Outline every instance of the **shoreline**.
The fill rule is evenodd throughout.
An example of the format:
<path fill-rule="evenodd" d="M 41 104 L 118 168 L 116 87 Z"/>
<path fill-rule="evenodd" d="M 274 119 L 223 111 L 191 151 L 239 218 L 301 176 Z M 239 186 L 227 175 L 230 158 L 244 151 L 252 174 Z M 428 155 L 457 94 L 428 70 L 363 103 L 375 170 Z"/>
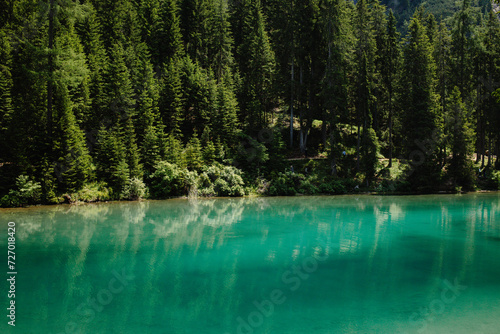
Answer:
<path fill-rule="evenodd" d="M 44 203 L 15 207 L 0 207 L 0 212 L 21 209 L 29 209 L 45 207 L 60 207 L 69 206 L 67 207 L 86 205 L 92 205 L 128 203 L 136 203 L 148 201 L 193 200 L 231 199 L 267 198 L 282 198 L 305 197 L 330 197 L 353 196 L 363 195 L 364 196 L 378 196 L 385 197 L 392 196 L 396 197 L 417 196 L 465 195 L 484 194 L 492 194 L 496 193 L 500 194 L 500 190 L 482 190 L 456 193 L 439 191 L 441 192 L 427 193 L 393 193 L 371 192 L 363 192 L 340 194 L 315 194 L 311 195 L 307 194 L 284 195 L 280 196 L 273 196 L 262 194 L 253 194 L 242 196 L 236 196 L 232 197 L 226 196 L 212 196 L 208 197 L 198 196 L 180 196 L 158 199 L 148 198 L 144 198 L 133 200 L 127 200 L 85 201 L 77 201 L 70 203 L 62 203 L 42 204 Z"/>

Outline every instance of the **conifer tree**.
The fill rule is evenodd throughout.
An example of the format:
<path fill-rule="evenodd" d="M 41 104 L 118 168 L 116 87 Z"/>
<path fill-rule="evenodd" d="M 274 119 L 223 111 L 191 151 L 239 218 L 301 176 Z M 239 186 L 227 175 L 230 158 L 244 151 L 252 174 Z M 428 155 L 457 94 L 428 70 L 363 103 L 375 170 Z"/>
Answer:
<path fill-rule="evenodd" d="M 0 137 L 4 143 L 0 153 L 0 161 L 6 161 L 10 155 L 8 151 L 9 147 L 8 138 L 7 134 L 11 125 L 10 125 L 13 110 L 11 90 L 13 85 L 11 71 L 12 61 L 10 40 L 4 30 L 0 30 Z"/>
<path fill-rule="evenodd" d="M 183 61 L 182 76 L 182 90 L 185 97 L 183 103 L 183 116 L 181 132 L 185 135 L 190 136 L 195 131 L 200 131 L 200 133 L 206 124 L 210 124 L 215 113 L 216 101 L 216 85 L 212 71 L 201 68 L 199 64 L 195 62 L 193 63 L 188 57 Z"/>
<path fill-rule="evenodd" d="M 365 0 L 359 0 L 356 5 L 355 25 L 357 41 L 355 52 L 356 66 L 356 89 L 355 102 L 357 114 L 357 126 L 358 130 L 357 137 L 357 161 L 356 170 L 360 171 L 360 165 L 361 155 L 366 152 L 361 145 L 365 141 L 365 137 L 369 128 L 372 128 L 373 116 L 373 107 L 374 97 L 372 93 L 375 72 L 374 61 L 375 61 L 376 47 L 370 16 L 370 10 Z"/>
<path fill-rule="evenodd" d="M 470 87 L 472 82 L 471 77 L 473 68 L 472 65 L 472 56 L 471 52 L 473 48 L 473 22 L 474 18 L 471 6 L 470 4 L 471 0 L 463 0 L 462 6 L 461 10 L 456 13 L 453 18 L 452 41 L 452 73 L 454 73 L 454 84 L 459 87 L 462 96 L 464 96 L 470 92 Z"/>
<path fill-rule="evenodd" d="M 166 136 L 164 151 L 162 155 L 163 155 L 163 159 L 170 163 L 178 165 L 180 167 L 186 167 L 186 161 L 184 155 L 182 143 L 174 134 L 171 133 Z"/>
<path fill-rule="evenodd" d="M 381 72 L 383 84 L 387 93 L 388 123 L 388 142 L 389 156 L 388 154 L 389 161 L 388 168 L 392 168 L 393 148 L 393 131 L 394 101 L 395 97 L 396 83 L 399 79 L 398 75 L 401 55 L 399 48 L 399 34 L 396 28 L 396 20 L 392 11 L 390 9 L 387 24 L 387 38 L 384 47 L 383 60 Z"/>
<path fill-rule="evenodd" d="M 122 137 L 118 140 L 122 142 L 125 148 L 125 157 L 129 171 L 130 178 L 137 178 L 142 179 L 143 173 L 142 166 L 140 163 L 139 151 L 137 146 L 134 125 L 130 116 L 122 121 L 122 129 L 121 131 Z"/>
<path fill-rule="evenodd" d="M 120 42 L 118 42 L 113 45 L 110 55 L 110 62 L 106 77 L 106 96 L 108 100 L 107 105 L 108 110 L 106 116 L 110 124 L 115 124 L 122 119 L 126 119 L 134 113 L 135 102 L 133 88 L 132 86 L 130 72 L 125 63 L 125 52 Z"/>
<path fill-rule="evenodd" d="M 181 136 L 181 126 L 183 110 L 183 104 L 182 85 L 180 68 L 182 64 L 180 60 L 176 59 L 170 59 L 168 63 L 165 66 L 164 74 L 161 80 L 159 107 L 159 114 L 166 127 L 166 133 L 173 133 L 177 136 Z"/>
<path fill-rule="evenodd" d="M 59 188 L 64 191 L 69 191 L 73 192 L 79 190 L 89 179 L 91 171 L 91 159 L 88 153 L 83 133 L 81 129 L 79 128 L 72 110 L 67 89 L 63 83 L 59 81 L 54 92 L 54 109 L 55 123 L 53 149 L 59 163 L 57 172 L 59 181 Z"/>
<path fill-rule="evenodd" d="M 230 75 L 230 71 L 226 71 L 224 76 L 220 80 L 217 86 L 217 111 L 213 123 L 213 128 L 218 129 L 218 133 L 223 143 L 229 146 L 235 145 L 234 144 L 240 129 L 240 124 L 238 118 L 238 114 L 239 108 L 235 93 L 234 92 L 234 86 Z"/>
<path fill-rule="evenodd" d="M 201 138 L 201 143 L 203 147 L 203 151 L 202 153 L 203 159 L 206 165 L 210 165 L 215 161 L 216 157 L 216 149 L 211 137 L 210 130 L 210 129 L 207 125 L 203 131 Z"/>
<path fill-rule="evenodd" d="M 195 131 L 186 146 L 185 153 L 185 157 L 188 168 L 192 170 L 200 171 L 203 166 L 203 160 L 201 144 L 196 132 Z"/>
<path fill-rule="evenodd" d="M 242 73 L 242 90 L 240 104 L 242 115 L 242 120 L 251 128 L 263 124 L 265 115 L 269 107 L 270 99 L 269 94 L 272 84 L 275 62 L 274 57 L 274 53 L 271 47 L 262 12 L 260 1 L 257 1 L 245 3 L 242 8 L 242 25 L 241 32 L 242 40 L 237 49 L 240 68 L 240 73 Z"/>
<path fill-rule="evenodd" d="M 208 47 L 207 42 L 209 38 L 209 23 L 211 14 L 211 4 L 209 0 L 184 0 L 181 5 L 181 29 L 185 45 L 186 53 L 195 61 L 199 62 L 205 68 L 208 64 Z"/>
<path fill-rule="evenodd" d="M 427 191 L 434 189 L 439 182 L 440 171 L 436 159 L 436 150 L 435 143 L 439 135 L 437 128 L 438 121 L 435 88 L 435 65 L 429 41 L 424 26 L 415 16 L 410 22 L 408 34 L 404 51 L 404 58 L 401 91 L 401 104 L 403 108 L 402 122 L 404 129 L 404 153 L 410 162 L 409 180 L 414 190 Z M 426 149 L 421 149 L 423 144 Z"/>
<path fill-rule="evenodd" d="M 114 126 L 108 130 L 103 125 L 99 131 L 97 146 L 98 147 L 96 159 L 97 165 L 97 174 L 99 179 L 105 181 L 112 188 L 115 195 L 120 194 L 127 183 L 130 177 L 126 154 L 126 149 L 121 139 L 120 131 L 118 126 Z"/>
<path fill-rule="evenodd" d="M 107 102 L 105 82 L 106 68 L 109 63 L 101 34 L 101 26 L 98 19 L 96 11 L 91 4 L 87 4 L 88 8 L 88 14 L 83 21 L 78 24 L 77 28 L 86 57 L 86 62 L 89 72 L 88 86 L 91 99 L 90 104 L 91 112 L 88 119 L 84 124 L 85 130 L 90 132 L 97 131 L 107 111 Z"/>
<path fill-rule="evenodd" d="M 473 140 L 474 136 L 470 122 L 468 118 L 467 106 L 462 101 L 458 87 L 455 86 L 448 100 L 449 110 L 446 119 L 447 131 L 451 136 L 451 140 L 452 158 L 450 162 L 449 173 L 453 179 L 455 186 L 459 186 L 464 188 L 464 190 L 473 190 L 475 186 L 475 176 L 472 161 L 470 158 L 474 149 Z"/>
<path fill-rule="evenodd" d="M 213 3 L 213 12 L 210 18 L 209 25 L 209 34 L 211 37 L 208 43 L 208 57 L 210 61 L 209 65 L 214 73 L 215 78 L 217 82 L 228 73 L 232 76 L 232 70 L 234 65 L 234 61 L 232 51 L 233 45 L 233 41 L 230 29 L 229 16 L 227 5 L 227 0 L 215 0 Z"/>
<path fill-rule="evenodd" d="M 180 20 L 179 9 L 177 0 L 161 0 L 159 6 L 158 18 L 152 28 L 151 47 L 154 63 L 156 68 L 163 68 L 163 64 L 170 64 L 173 59 L 182 57 L 184 53 L 184 49 L 180 25 Z"/>
<path fill-rule="evenodd" d="M 337 126 L 342 120 L 346 120 L 346 116 L 348 107 L 348 77 L 350 58 L 353 36 L 351 30 L 351 23 L 348 17 L 348 8 L 343 0 L 332 0 L 324 2 L 321 12 L 323 15 L 321 19 L 323 27 L 322 32 L 325 48 L 326 60 L 322 82 L 322 89 L 320 93 L 323 101 L 322 123 L 322 139 L 323 147 L 327 147 L 327 124 L 329 124 L 332 132 L 330 136 L 331 140 L 330 146 L 331 148 L 330 153 L 332 172 L 336 174 L 337 156 L 340 152 L 337 149 L 338 136 L 339 132 Z"/>

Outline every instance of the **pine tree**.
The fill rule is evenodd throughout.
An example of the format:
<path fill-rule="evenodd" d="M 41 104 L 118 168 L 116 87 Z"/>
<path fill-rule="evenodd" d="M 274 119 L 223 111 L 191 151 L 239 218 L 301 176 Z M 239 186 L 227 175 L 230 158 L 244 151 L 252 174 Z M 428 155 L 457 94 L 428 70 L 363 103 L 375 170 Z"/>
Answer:
<path fill-rule="evenodd" d="M 59 188 L 63 191 L 69 191 L 73 192 L 79 190 L 89 179 L 91 171 L 91 159 L 88 153 L 83 132 L 78 126 L 72 110 L 67 89 L 63 82 L 58 82 L 54 92 L 54 109 L 55 123 L 53 148 L 59 164 L 56 171 L 59 182 Z"/>
<path fill-rule="evenodd" d="M 436 65 L 437 85 L 440 98 L 439 104 L 443 115 L 448 113 L 447 99 L 451 78 L 451 61 L 450 57 L 451 39 L 450 33 L 444 22 L 441 22 L 435 41 L 434 52 L 434 57 Z M 446 144 L 448 134 L 445 133 L 443 137 L 444 143 L 439 143 L 442 157 L 442 166 L 446 163 L 447 154 L 446 149 Z M 443 128 L 444 124 L 440 124 L 439 127 Z"/>
<path fill-rule="evenodd" d="M 242 91 L 240 101 L 240 105 L 242 113 L 242 120 L 251 128 L 264 123 L 264 118 L 269 107 L 270 102 L 269 91 L 271 90 L 275 63 L 274 56 L 274 52 L 272 51 L 262 12 L 260 1 L 246 3 L 242 7 L 242 29 L 241 33 L 242 39 L 237 51 L 242 79 Z"/>
<path fill-rule="evenodd" d="M 211 36 L 208 42 L 208 58 L 210 61 L 209 65 L 214 73 L 217 82 L 227 74 L 232 75 L 232 68 L 234 65 L 234 61 L 232 52 L 233 42 L 230 29 L 229 16 L 226 0 L 215 0 L 213 3 L 213 13 L 210 18 L 209 25 L 209 35 Z"/>
<path fill-rule="evenodd" d="M 492 93 L 496 89 L 495 82 L 500 82 L 500 23 L 495 13 L 490 11 L 482 37 L 484 48 L 484 73 L 479 77 L 480 83 L 479 87 L 482 93 L 481 97 L 482 107 L 478 116 L 478 125 L 479 147 L 478 154 L 482 154 L 482 168 L 485 163 L 484 159 L 486 150 L 493 151 L 490 143 L 496 142 L 495 152 L 500 152 L 500 135 L 498 130 L 500 127 L 500 104 L 496 101 Z M 497 155 L 497 164 L 496 168 L 500 169 L 498 154 Z M 492 163 L 490 154 L 488 161 L 488 166 Z"/>
<path fill-rule="evenodd" d="M 455 86 L 448 100 L 449 110 L 446 119 L 447 132 L 451 134 L 451 140 L 452 158 L 450 162 L 449 173 L 453 179 L 455 187 L 459 186 L 464 188 L 464 190 L 473 190 L 475 186 L 475 176 L 471 157 L 474 147 L 473 142 L 474 134 L 468 116 L 467 107 L 462 101 L 458 87 Z"/>
<path fill-rule="evenodd" d="M 193 135 L 186 146 L 185 153 L 185 157 L 188 168 L 192 170 L 200 171 L 203 165 L 202 148 L 196 132 L 194 132 Z"/>
<path fill-rule="evenodd" d="M 375 41 L 375 52 L 373 80 L 373 86 L 372 90 L 374 101 L 372 108 L 373 120 L 373 127 L 379 138 L 381 136 L 383 124 L 386 117 L 384 113 L 387 103 L 387 93 L 381 73 L 383 70 L 384 62 L 388 60 L 384 58 L 385 54 L 386 45 L 388 41 L 388 37 L 386 11 L 386 7 L 380 4 L 379 0 L 371 2 L 371 15 L 374 43 Z"/>
<path fill-rule="evenodd" d="M 185 49 L 190 58 L 200 63 L 205 68 L 208 64 L 208 47 L 207 42 L 209 38 L 209 22 L 211 14 L 211 4 L 209 0 L 184 0 L 181 5 L 181 29 L 185 45 Z"/>
<path fill-rule="evenodd" d="M 183 150 L 182 143 L 178 138 L 176 138 L 174 134 L 171 133 L 167 135 L 165 142 L 166 144 L 164 149 L 163 158 L 167 162 L 178 165 L 180 167 L 186 167 L 186 161 Z"/>
<path fill-rule="evenodd" d="M 132 86 L 130 72 L 125 63 L 125 52 L 120 42 L 118 42 L 113 45 L 110 56 L 110 62 L 106 77 L 106 87 L 107 107 L 108 109 L 106 117 L 109 124 L 115 124 L 122 119 L 126 119 L 133 114 L 135 105 L 134 92 Z"/>
<path fill-rule="evenodd" d="M 216 149 L 211 137 L 210 133 L 210 129 L 209 127 L 205 127 L 202 134 L 201 138 L 201 142 L 203 147 L 203 151 L 202 153 L 204 162 L 206 165 L 210 165 L 215 161 L 216 157 Z"/>
<path fill-rule="evenodd" d="M 151 47 L 155 67 L 161 69 L 164 64 L 169 64 L 173 59 L 182 57 L 184 53 L 184 49 L 180 25 L 180 20 L 178 4 L 177 0 L 160 0 L 158 17 L 152 28 Z"/>
<path fill-rule="evenodd" d="M 173 133 L 177 136 L 181 135 L 181 128 L 183 109 L 183 104 L 182 85 L 180 68 L 182 63 L 177 59 L 170 59 L 169 63 L 165 65 L 164 74 L 161 81 L 161 89 L 159 104 L 159 114 L 166 127 L 166 131 L 169 133 Z"/>
<path fill-rule="evenodd" d="M 322 35 L 324 40 L 326 62 L 324 68 L 324 75 L 321 83 L 322 87 L 321 93 L 323 108 L 322 117 L 322 139 L 323 147 L 327 147 L 327 123 L 332 132 L 330 136 L 331 141 L 330 146 L 331 169 L 334 174 L 336 173 L 337 157 L 340 153 L 337 149 L 338 137 L 339 133 L 337 126 L 342 120 L 346 120 L 346 116 L 348 107 L 348 77 L 350 58 L 353 36 L 351 30 L 351 23 L 348 17 L 348 8 L 344 0 L 331 0 L 325 2 L 322 11 L 323 15 L 321 19 L 323 27 L 323 31 Z"/>
<path fill-rule="evenodd" d="M 182 90 L 184 94 L 183 113 L 183 120 L 181 130 L 183 134 L 189 136 L 195 131 L 201 132 L 205 125 L 211 123 L 215 113 L 216 103 L 216 85 L 212 71 L 201 68 L 198 63 L 193 63 L 188 57 L 183 61 L 182 76 Z"/>
<path fill-rule="evenodd" d="M 87 4 L 88 8 L 88 14 L 83 21 L 78 24 L 77 28 L 86 57 L 86 62 L 89 72 L 89 81 L 88 85 L 91 99 L 90 105 L 92 111 L 84 125 L 85 129 L 90 133 L 97 132 L 103 119 L 107 112 L 107 102 L 105 82 L 106 67 L 109 63 L 100 30 L 101 28 L 96 11 L 91 4 Z M 93 146 L 89 147 L 92 153 Z"/>
<path fill-rule="evenodd" d="M 357 163 L 356 168 L 359 172 L 361 158 L 362 159 L 361 155 L 368 152 L 360 145 L 364 142 L 368 142 L 365 137 L 369 128 L 372 128 L 373 122 L 373 109 L 374 97 L 372 93 L 374 83 L 375 69 L 374 65 L 376 51 L 376 47 L 372 25 L 370 19 L 370 10 L 365 0 L 359 0 L 356 5 L 355 27 L 356 31 L 357 42 L 355 50 L 356 58 L 356 103 L 358 135 L 357 142 Z M 361 126 L 363 130 L 361 135 Z"/>
<path fill-rule="evenodd" d="M 462 96 L 464 96 L 470 92 L 472 69 L 471 52 L 474 42 L 472 39 L 474 35 L 473 32 L 473 22 L 474 18 L 470 2 L 472 0 L 463 0 L 462 9 L 456 13 L 453 18 L 452 41 L 452 52 L 453 56 L 452 69 L 452 73 L 454 73 L 454 82 L 459 88 Z"/>
<path fill-rule="evenodd" d="M 137 146 L 134 125 L 130 116 L 122 121 L 122 131 L 121 129 L 122 137 L 120 140 L 123 144 L 125 148 L 125 158 L 128 166 L 130 178 L 135 178 L 142 179 L 143 173 L 142 166 L 140 163 L 139 151 Z"/>
<path fill-rule="evenodd" d="M 105 181 L 112 188 L 116 198 L 120 194 L 127 183 L 130 177 L 128 164 L 127 163 L 126 150 L 125 146 L 121 140 L 122 136 L 117 125 L 108 130 L 103 125 L 99 131 L 97 146 L 98 147 L 96 159 L 97 165 L 97 174 L 99 179 Z"/>
<path fill-rule="evenodd" d="M 438 122 L 435 88 L 435 65 L 430 44 L 424 27 L 415 16 L 410 22 L 407 40 L 404 49 L 404 58 L 401 91 L 401 104 L 403 108 L 402 120 L 404 131 L 404 152 L 410 163 L 410 168 L 408 180 L 414 189 L 420 191 L 429 191 L 434 189 L 439 183 L 440 170 L 436 160 L 436 139 L 438 135 L 436 131 Z M 423 144 L 426 149 L 421 149 Z"/>
<path fill-rule="evenodd" d="M 220 80 L 217 86 L 217 111 L 213 123 L 213 128 L 218 129 L 218 133 L 224 144 L 228 146 L 233 146 L 234 144 L 240 129 L 240 124 L 238 118 L 238 114 L 239 108 L 235 93 L 233 84 L 231 80 L 230 71 L 226 71 L 224 76 Z"/>
<path fill-rule="evenodd" d="M 387 38 L 385 42 L 382 56 L 384 60 L 381 67 L 382 83 L 384 86 L 387 93 L 388 125 L 388 131 L 389 129 L 388 138 L 389 160 L 388 168 L 392 168 L 393 148 L 393 127 L 394 105 L 396 82 L 399 80 L 398 75 L 401 55 L 399 48 L 399 34 L 396 27 L 396 20 L 392 11 L 390 9 L 387 24 Z"/>
<path fill-rule="evenodd" d="M 4 31 L 0 29 L 0 138 L 2 138 L 3 146 L 0 152 L 0 161 L 7 161 L 10 155 L 8 151 L 10 146 L 8 142 L 8 136 L 7 134 L 9 129 L 13 111 L 11 90 L 13 85 L 11 71 L 12 61 L 10 40 Z"/>
<path fill-rule="evenodd" d="M 137 119 L 135 123 L 135 131 L 137 135 L 137 144 L 141 153 L 141 161 L 145 171 L 151 173 L 155 164 L 159 161 L 160 155 L 160 147 L 159 142 L 162 136 L 161 132 L 163 128 L 160 118 L 158 105 L 159 101 L 159 88 L 157 82 L 154 78 L 152 63 L 145 62 L 144 67 L 144 78 L 142 83 L 141 92 L 137 102 Z"/>

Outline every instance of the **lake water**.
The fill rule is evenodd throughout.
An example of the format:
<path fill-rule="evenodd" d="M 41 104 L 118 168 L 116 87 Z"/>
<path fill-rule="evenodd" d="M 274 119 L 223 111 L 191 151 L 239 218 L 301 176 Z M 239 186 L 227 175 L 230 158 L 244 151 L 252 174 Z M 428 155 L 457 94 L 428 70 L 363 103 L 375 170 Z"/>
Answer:
<path fill-rule="evenodd" d="M 393 197 L 381 196 L 298 197 L 149 201 L 0 210 L 2 270 L 7 277 L 7 222 L 16 222 L 16 328 L 7 325 L 8 287 L 5 278 L 0 285 L 2 299 L 0 333 L 92 333 L 205 333 L 209 334 L 264 333 L 500 333 L 500 193 L 485 194 Z"/>

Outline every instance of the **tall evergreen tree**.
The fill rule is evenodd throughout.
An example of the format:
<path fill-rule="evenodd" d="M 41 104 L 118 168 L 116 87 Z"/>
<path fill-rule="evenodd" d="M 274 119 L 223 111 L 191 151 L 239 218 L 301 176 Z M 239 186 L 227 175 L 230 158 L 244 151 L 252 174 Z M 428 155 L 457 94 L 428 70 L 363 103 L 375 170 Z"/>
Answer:
<path fill-rule="evenodd" d="M 125 62 L 125 52 L 121 43 L 117 42 L 113 46 L 110 53 L 110 62 L 106 76 L 106 96 L 108 100 L 107 105 L 107 112 L 106 116 L 109 124 L 117 124 L 119 120 L 126 119 L 134 113 L 135 107 L 134 91 L 132 85 L 130 72 Z"/>
<path fill-rule="evenodd" d="M 396 82 L 400 79 L 398 75 L 400 67 L 401 55 L 399 47 L 399 34 L 396 27 L 396 20 L 392 11 L 390 9 L 386 28 L 387 32 L 387 38 L 383 46 L 384 51 L 382 55 L 384 60 L 381 67 L 382 83 L 384 85 L 387 96 L 387 101 L 386 106 L 388 110 L 388 154 L 389 162 L 388 167 L 392 168 L 393 148 L 393 129 L 394 103 L 396 87 Z"/>
<path fill-rule="evenodd" d="M 218 81 L 228 73 L 232 74 L 234 63 L 232 51 L 233 45 L 233 39 L 231 33 L 229 19 L 229 14 L 227 4 L 227 0 L 214 0 L 213 13 L 210 19 L 209 29 L 211 38 L 209 39 L 208 52 L 208 57 L 210 61 L 209 65 L 214 73 L 216 80 Z"/>
<path fill-rule="evenodd" d="M 404 152 L 410 163 L 409 180 L 414 190 L 423 191 L 429 191 L 435 188 L 439 181 L 440 170 L 436 160 L 437 159 L 435 143 L 438 135 L 437 130 L 438 122 L 435 87 L 435 65 L 429 40 L 424 27 L 416 16 L 410 21 L 408 35 L 404 49 L 404 58 L 401 91 L 401 96 L 403 109 L 402 120 L 404 131 Z M 421 149 L 423 144 L 426 149 Z"/>
<path fill-rule="evenodd" d="M 355 27 L 357 42 L 355 50 L 356 70 L 356 82 L 355 103 L 357 114 L 357 126 L 358 130 L 357 147 L 357 161 L 356 170 L 360 171 L 360 163 L 364 149 L 361 144 L 365 143 L 368 146 L 366 135 L 368 130 L 373 127 L 373 111 L 374 97 L 373 93 L 375 70 L 376 46 L 372 24 L 370 17 L 370 8 L 365 0 L 359 0 L 356 5 Z"/>
<path fill-rule="evenodd" d="M 270 41 L 265 26 L 265 22 L 261 7 L 260 1 L 258 0 L 243 5 L 242 21 L 242 41 L 237 50 L 240 68 L 240 72 L 242 75 L 242 92 L 240 102 L 240 108 L 242 112 L 242 120 L 251 128 L 264 124 L 264 119 L 267 111 L 270 105 L 270 98 L 269 93 L 271 89 L 275 64 L 274 61 L 274 53 L 271 48 Z"/>
<path fill-rule="evenodd" d="M 211 13 L 211 2 L 208 0 L 184 0 L 181 5 L 181 29 L 185 44 L 185 49 L 188 55 L 194 60 L 199 62 L 203 67 L 207 66 L 209 61 L 208 56 L 208 47 L 207 42 L 209 38 L 209 25 Z"/>
<path fill-rule="evenodd" d="M 3 162 L 8 161 L 10 154 L 8 150 L 10 146 L 7 139 L 13 110 L 11 90 L 13 85 L 11 71 L 12 61 L 10 40 L 4 30 L 0 30 L 0 137 L 4 143 L 2 146 L 0 153 L 0 161 Z"/>
<path fill-rule="evenodd" d="M 152 28 L 151 44 L 151 48 L 154 64 L 157 69 L 162 69 L 164 64 L 169 64 L 174 57 L 182 57 L 184 53 L 184 49 L 180 25 L 180 20 L 179 9 L 177 0 L 160 0 L 158 17 Z"/>
<path fill-rule="evenodd" d="M 459 186 L 464 188 L 464 190 L 473 190 L 475 186 L 475 175 L 471 157 L 474 146 L 473 142 L 474 135 L 470 121 L 468 118 L 470 114 L 466 109 L 468 107 L 462 101 L 458 87 L 455 87 L 450 95 L 448 103 L 449 107 L 449 111 L 446 116 L 447 132 L 451 134 L 451 140 L 452 158 L 450 162 L 449 173 L 453 180 L 455 187 Z"/>
<path fill-rule="evenodd" d="M 183 111 L 183 100 L 181 74 L 181 67 L 183 63 L 178 59 L 170 59 L 169 64 L 164 65 L 165 69 L 163 72 L 163 76 L 160 82 L 160 91 L 159 110 L 160 116 L 166 127 L 166 132 L 173 133 L 177 136 L 181 136 L 181 126 Z M 189 62 L 191 60 L 185 60 Z"/>

